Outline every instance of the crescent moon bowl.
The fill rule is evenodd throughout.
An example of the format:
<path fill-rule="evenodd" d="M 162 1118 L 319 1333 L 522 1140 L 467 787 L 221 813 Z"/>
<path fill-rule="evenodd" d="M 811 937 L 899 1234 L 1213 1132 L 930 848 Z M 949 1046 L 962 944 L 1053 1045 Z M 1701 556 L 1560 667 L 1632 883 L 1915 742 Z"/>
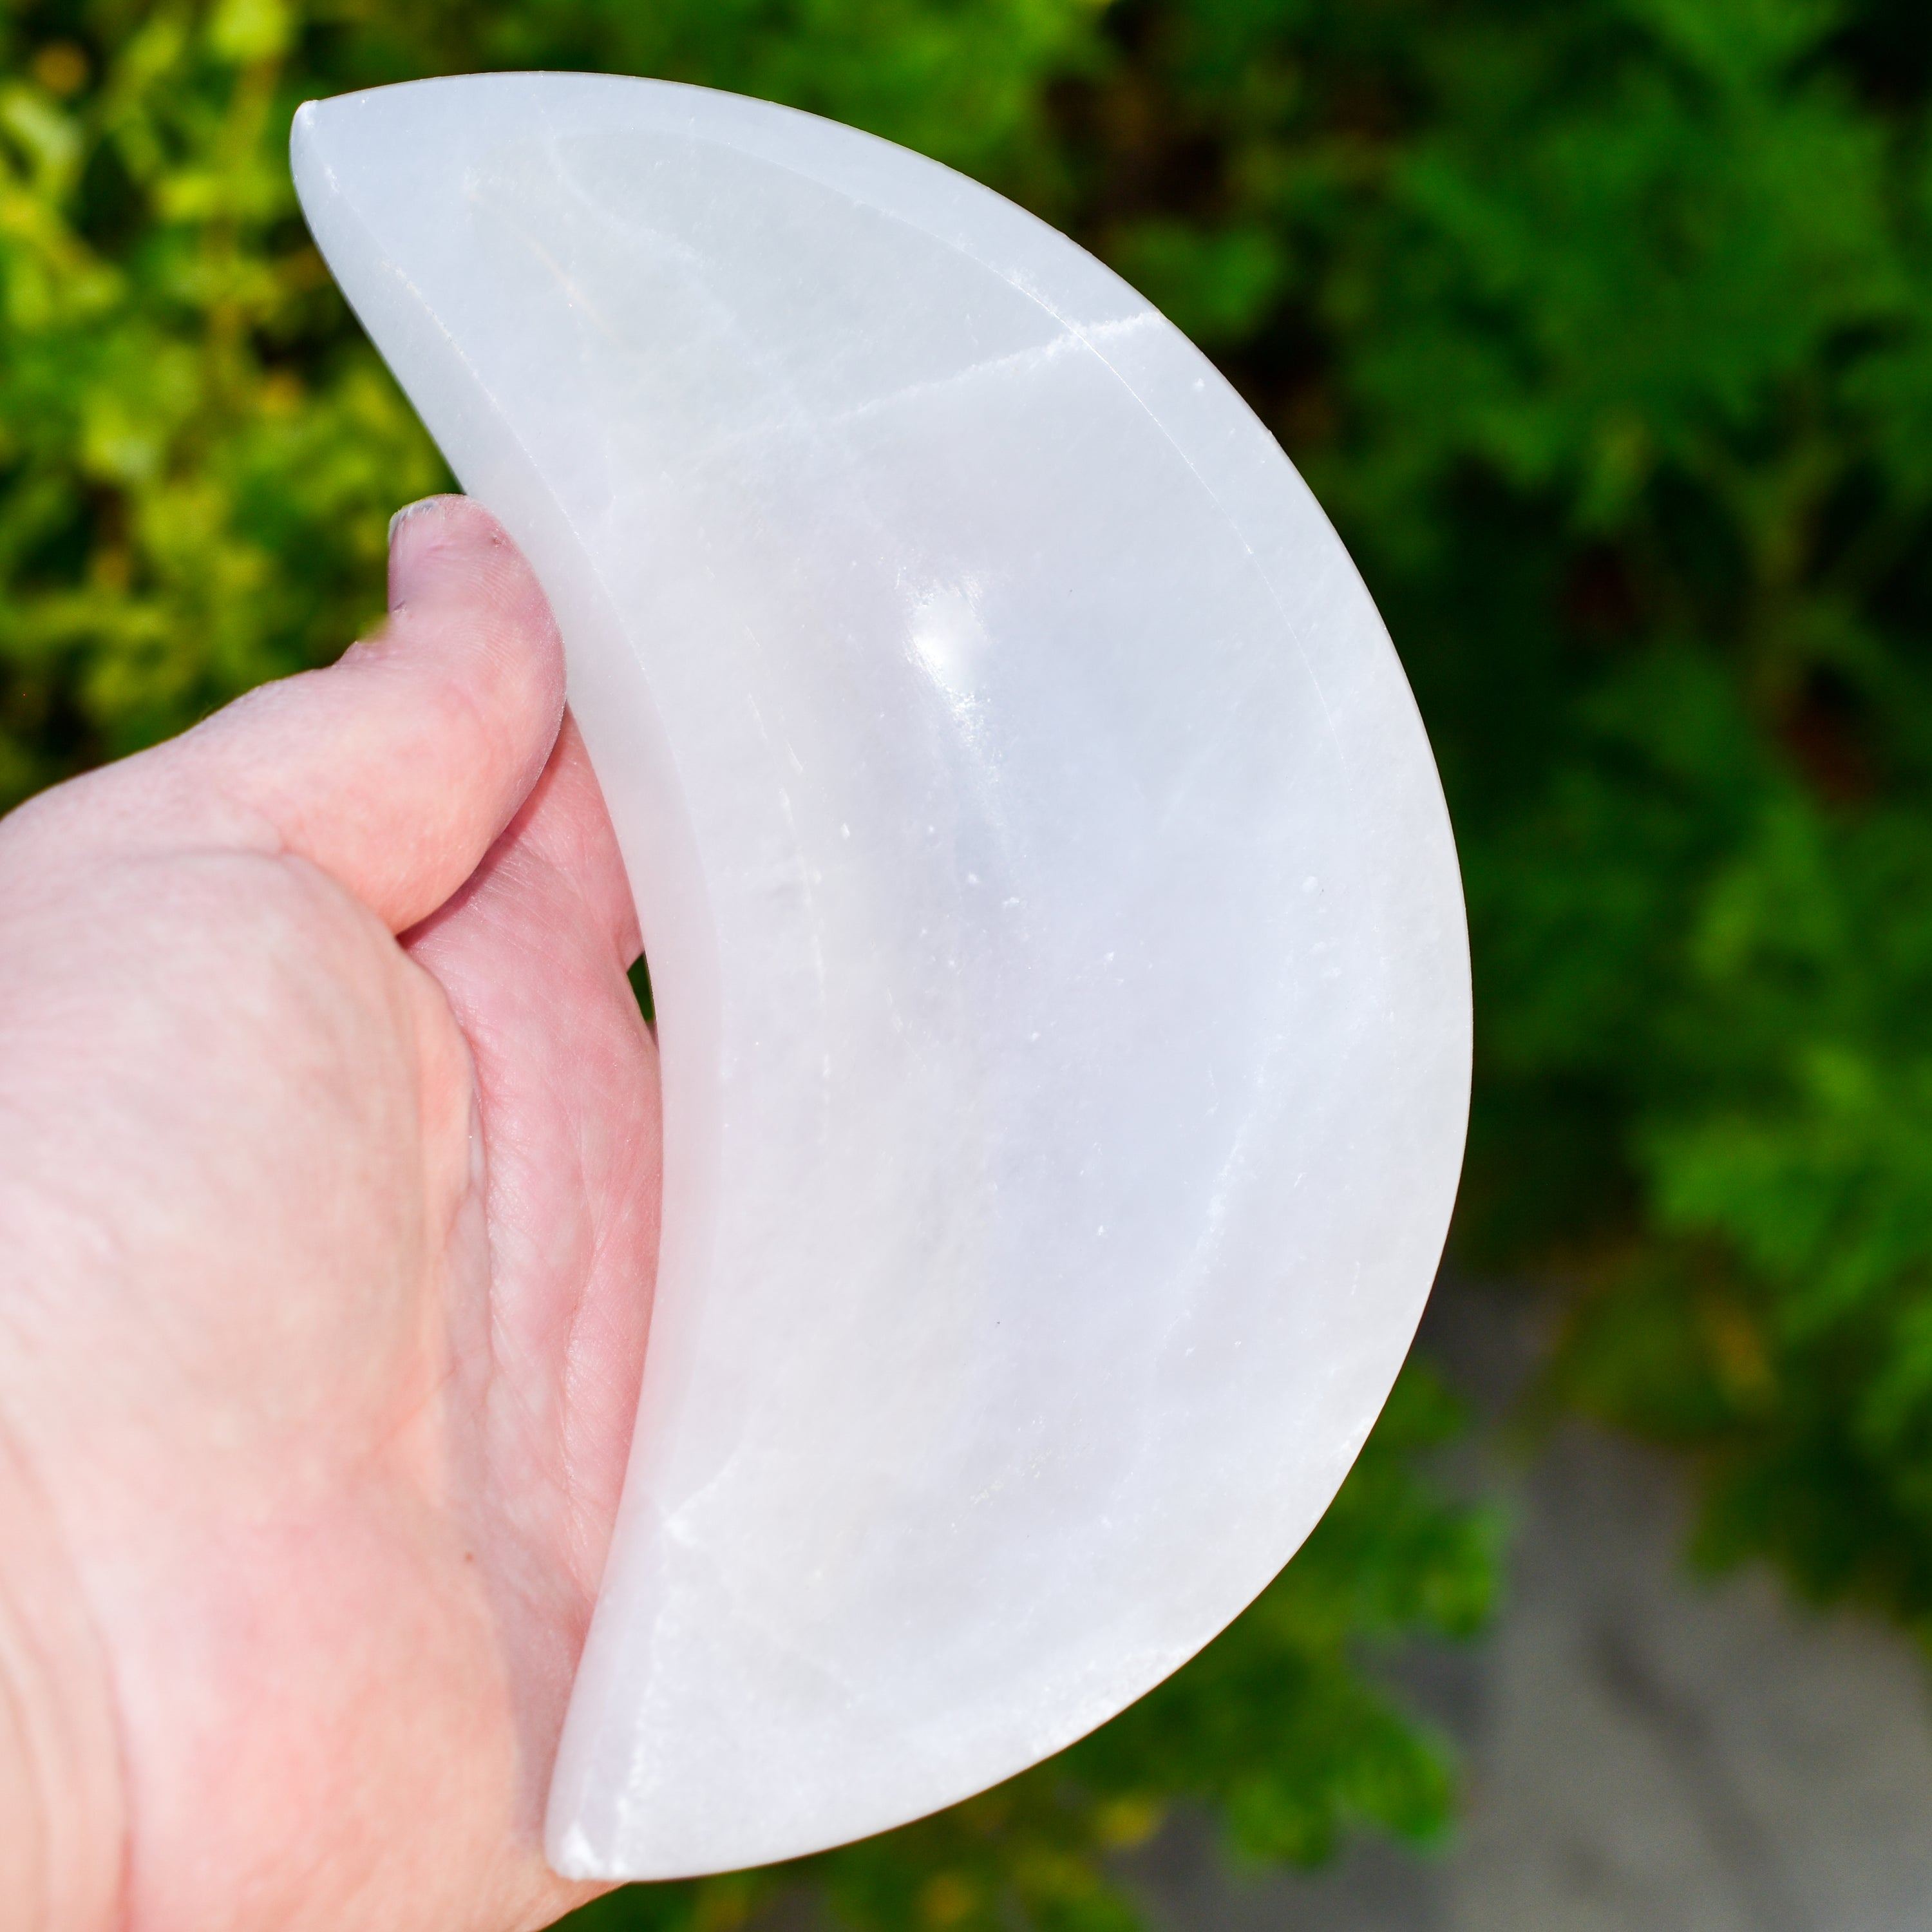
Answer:
<path fill-rule="evenodd" d="M 1450 832 L 1428 744 L 1391 645 L 1340 542 L 1282 452 L 1211 365 L 1130 287 L 1068 241 L 990 191 L 886 142 L 776 106 L 658 82 L 551 74 L 430 81 L 309 104 L 296 118 L 293 166 L 308 220 L 342 287 L 460 477 L 524 549 L 565 637 L 572 703 L 611 811 L 639 907 L 659 1011 L 666 1141 L 662 1254 L 627 1487 L 550 1789 L 549 1856 L 575 1876 L 676 1876 L 790 1857 L 899 1823 L 1003 1779 L 1100 1724 L 1186 1660 L 1258 1592 L 1318 1521 L 1371 1426 L 1407 1349 L 1440 1255 L 1460 1166 L 1469 1076 L 1470 999 L 1463 911 Z"/>

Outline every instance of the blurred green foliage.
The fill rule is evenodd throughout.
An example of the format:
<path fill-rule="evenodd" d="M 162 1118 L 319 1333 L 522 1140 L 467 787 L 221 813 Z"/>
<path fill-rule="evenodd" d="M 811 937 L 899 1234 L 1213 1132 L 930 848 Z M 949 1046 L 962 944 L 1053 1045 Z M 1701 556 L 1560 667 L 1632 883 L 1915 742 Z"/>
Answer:
<path fill-rule="evenodd" d="M 1574 1285 L 1574 1314 L 1550 1378 L 1554 1395 L 1691 1450 L 1706 1476 L 1702 1551 L 1718 1562 L 1766 1554 L 1807 1594 L 1872 1603 L 1932 1638 L 1932 11 L 1880 0 L 1150 0 L 1109 16 L 1113 62 L 1070 103 L 1082 230 L 1214 350 L 1294 455 L 1349 540 L 1397 637 L 1443 766 L 1470 890 L 1479 1013 L 1478 1088 L 1458 1242 L 1471 1263 L 1555 1270 Z"/>
<path fill-rule="evenodd" d="M 1473 1264 L 1556 1270 L 1576 1291 L 1551 1393 L 1688 1449 L 1707 1474 L 1703 1548 L 1714 1558 L 1770 1554 L 1805 1591 L 1870 1600 L 1932 1636 L 1932 13 L 1910 0 L 53 0 L 0 4 L 0 800 L 171 730 L 253 682 L 328 656 L 377 608 L 386 515 L 442 478 L 441 465 L 342 310 L 294 214 L 283 155 L 289 113 L 302 97 L 424 73 L 515 64 L 608 68 L 736 87 L 854 121 L 974 172 L 1082 236 L 1210 349 L 1305 470 L 1361 563 L 1401 647 L 1443 766 L 1470 890 L 1478 998 L 1478 1084 L 1459 1243 Z M 800 1868 L 857 1925 L 1126 1924 L 1105 1855 L 1191 1795 L 1258 1856 L 1310 1858 L 1354 1823 L 1428 1838 L 1448 1815 L 1444 1761 L 1360 1674 L 1362 1646 L 1409 1630 L 1468 1628 L 1491 1590 L 1492 1526 L 1432 1493 L 1418 1460 L 1448 1425 L 1440 1392 L 1412 1375 L 1319 1534 L 1261 1604 L 1167 1688 L 1056 1762 L 943 1817 Z M 729 1923 L 782 1881 L 764 1875 L 622 1894 L 598 1916 L 700 1928 Z"/>

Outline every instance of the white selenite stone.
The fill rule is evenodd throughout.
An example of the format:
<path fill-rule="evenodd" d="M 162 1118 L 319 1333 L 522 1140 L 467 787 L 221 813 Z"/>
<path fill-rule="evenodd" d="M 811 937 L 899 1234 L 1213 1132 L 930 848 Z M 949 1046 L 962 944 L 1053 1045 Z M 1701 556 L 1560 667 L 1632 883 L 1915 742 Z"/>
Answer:
<path fill-rule="evenodd" d="M 624 847 L 659 1002 L 667 1146 L 663 1247 L 628 1482 L 550 1792 L 549 1856 L 570 1875 L 668 1877 L 787 1858 L 896 1825 L 1005 1778 L 1100 1724 L 1181 1664 L 1258 1593 L 1322 1516 L 1386 1396 L 1424 1305 L 1450 1213 L 1466 1126 L 1471 1002 L 1460 879 L 1436 771 L 1395 653 L 1342 546 L 1281 451 L 1210 364 L 1120 279 L 1037 220 L 944 167 L 849 129 L 753 100 L 644 81 L 548 74 L 435 80 L 309 104 L 296 119 L 293 165 L 309 224 L 344 290 L 458 474 L 528 554 L 561 622 L 574 706 Z"/>

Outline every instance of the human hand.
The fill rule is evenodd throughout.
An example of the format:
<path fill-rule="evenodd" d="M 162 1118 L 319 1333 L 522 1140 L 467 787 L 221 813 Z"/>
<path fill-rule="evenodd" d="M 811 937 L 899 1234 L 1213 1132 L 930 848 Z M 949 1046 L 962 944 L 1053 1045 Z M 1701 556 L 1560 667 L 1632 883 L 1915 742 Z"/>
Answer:
<path fill-rule="evenodd" d="M 659 1155 L 656 1056 L 624 976 L 640 941 L 602 797 L 568 716 L 556 632 L 535 580 L 494 521 L 465 499 L 436 499 L 404 516 L 393 535 L 388 627 L 333 667 L 256 692 L 179 740 L 42 795 L 0 824 L 0 1927 L 166 1932 L 533 1927 L 588 1894 L 546 1870 L 539 1828 L 549 1766 L 614 1518 L 639 1378 L 656 1243 Z"/>

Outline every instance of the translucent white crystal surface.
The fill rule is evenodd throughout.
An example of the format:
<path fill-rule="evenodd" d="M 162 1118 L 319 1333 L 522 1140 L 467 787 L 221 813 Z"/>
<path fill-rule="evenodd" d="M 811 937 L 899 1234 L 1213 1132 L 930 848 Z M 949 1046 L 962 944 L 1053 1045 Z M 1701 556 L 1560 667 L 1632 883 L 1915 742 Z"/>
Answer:
<path fill-rule="evenodd" d="M 1319 1518 L 1386 1396 L 1432 1280 L 1460 1165 L 1471 1045 L 1466 929 L 1449 826 L 1424 734 L 1385 632 L 1335 534 L 1276 446 L 1204 358 L 1114 274 L 1027 214 L 938 166 L 845 128 L 747 100 L 638 80 L 515 74 L 426 82 L 310 104 L 296 124 L 296 176 L 311 226 L 340 282 L 458 473 L 531 556 L 563 626 L 575 707 L 621 835 L 660 1005 L 668 1144 L 664 1246 L 628 1486 L 551 1788 L 550 1855 L 568 1874 L 668 1876 L 781 1858 L 886 1827 L 1002 1779 L 1102 1721 L 1184 1660 L 1258 1591 Z"/>

